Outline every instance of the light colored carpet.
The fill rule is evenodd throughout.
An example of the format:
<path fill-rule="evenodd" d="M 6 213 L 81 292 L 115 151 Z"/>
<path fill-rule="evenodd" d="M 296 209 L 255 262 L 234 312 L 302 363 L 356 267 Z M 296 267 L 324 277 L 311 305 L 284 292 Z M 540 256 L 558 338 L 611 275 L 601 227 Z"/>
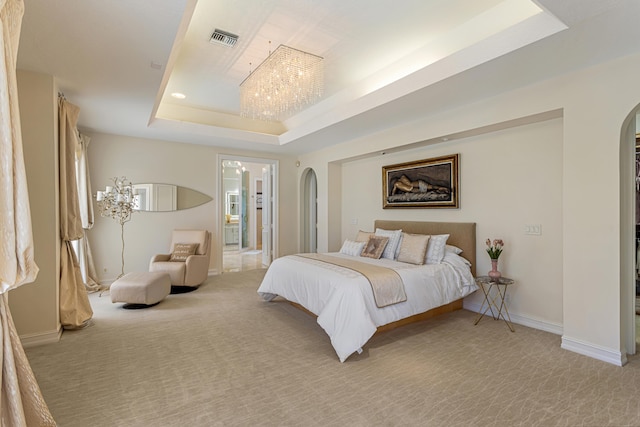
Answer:
<path fill-rule="evenodd" d="M 623 369 L 560 349 L 560 337 L 517 325 L 512 334 L 503 322 L 484 319 L 474 327 L 475 314 L 464 310 L 374 336 L 363 352 L 340 364 L 325 334 L 312 317 L 283 302 L 264 303 L 255 292 L 265 270 L 213 276 L 194 293 L 171 295 L 157 306 L 146 310 L 123 310 L 106 296 L 91 295 L 95 325 L 83 330 L 64 333 L 60 343 L 27 349 L 27 353 L 47 403 L 60 426 L 329 426 L 338 425 L 361 426 L 625 426 L 640 425 L 640 359 L 634 357 Z"/>

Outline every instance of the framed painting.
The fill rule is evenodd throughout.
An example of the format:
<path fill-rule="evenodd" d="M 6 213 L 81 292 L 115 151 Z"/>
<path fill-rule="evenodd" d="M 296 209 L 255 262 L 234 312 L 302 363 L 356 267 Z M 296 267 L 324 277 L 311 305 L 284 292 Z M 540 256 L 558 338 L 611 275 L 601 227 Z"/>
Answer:
<path fill-rule="evenodd" d="M 383 191 L 383 208 L 459 208 L 458 154 L 440 157 L 386 166 L 382 167 Z"/>

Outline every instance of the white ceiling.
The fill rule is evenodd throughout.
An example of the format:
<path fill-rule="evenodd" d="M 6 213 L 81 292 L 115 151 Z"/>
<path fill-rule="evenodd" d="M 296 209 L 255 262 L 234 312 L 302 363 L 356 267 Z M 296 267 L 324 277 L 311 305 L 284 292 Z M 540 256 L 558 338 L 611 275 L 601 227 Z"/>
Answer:
<path fill-rule="evenodd" d="M 310 151 L 416 119 L 425 114 L 622 55 L 638 52 L 640 2 L 631 0 L 401 0 L 111 0 L 30 0 L 26 2 L 17 68 L 54 75 L 67 99 L 81 108 L 79 126 L 86 131 L 262 151 L 297 153 Z M 239 83 L 280 43 L 325 57 L 325 95 L 319 103 L 279 123 L 246 119 L 239 117 Z M 237 34 L 240 38 L 233 48 L 208 43 L 214 28 Z M 172 91 L 186 94 L 184 101 L 170 97 Z"/>

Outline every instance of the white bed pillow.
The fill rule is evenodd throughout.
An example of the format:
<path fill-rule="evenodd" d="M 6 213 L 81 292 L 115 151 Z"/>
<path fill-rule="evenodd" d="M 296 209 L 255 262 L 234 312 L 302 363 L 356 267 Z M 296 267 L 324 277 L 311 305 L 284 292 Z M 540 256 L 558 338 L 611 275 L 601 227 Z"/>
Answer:
<path fill-rule="evenodd" d="M 425 258 L 428 244 L 430 237 L 429 235 L 403 233 L 403 235 L 400 246 L 399 254 L 397 260 L 403 262 L 419 265 L 425 264 Z"/>
<path fill-rule="evenodd" d="M 459 255 L 464 251 L 460 248 L 452 245 L 448 245 L 448 243 L 445 247 L 445 252 L 450 253 L 457 254 L 455 255 Z"/>
<path fill-rule="evenodd" d="M 402 230 L 388 230 L 376 228 L 375 235 L 390 238 L 382 254 L 381 258 L 385 258 L 393 260 L 397 258 L 397 253 L 399 250 L 400 241 L 402 237 Z"/>
<path fill-rule="evenodd" d="M 444 257 L 446 244 L 449 234 L 443 234 L 441 235 L 431 235 L 428 243 L 425 264 L 440 264 Z"/>
<path fill-rule="evenodd" d="M 344 241 L 339 253 L 354 256 L 360 256 L 361 253 L 366 243 L 367 242 L 363 242 L 353 241 L 348 239 Z"/>

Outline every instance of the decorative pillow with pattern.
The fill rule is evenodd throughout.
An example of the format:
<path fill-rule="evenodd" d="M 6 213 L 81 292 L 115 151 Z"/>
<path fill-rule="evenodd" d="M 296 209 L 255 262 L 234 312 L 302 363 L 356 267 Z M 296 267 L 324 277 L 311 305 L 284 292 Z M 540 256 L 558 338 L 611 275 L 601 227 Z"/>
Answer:
<path fill-rule="evenodd" d="M 367 257 L 375 259 L 379 259 L 388 243 L 389 237 L 371 236 L 368 241 L 365 245 L 361 253 L 361 257 Z"/>
<path fill-rule="evenodd" d="M 389 241 L 381 257 L 393 260 L 397 258 L 397 251 L 399 247 L 400 241 L 402 237 L 402 230 L 388 230 L 377 228 L 375 232 L 376 236 L 388 237 Z"/>
<path fill-rule="evenodd" d="M 173 252 L 170 256 L 169 261 L 176 262 L 186 262 L 187 257 L 195 254 L 199 244 L 197 243 L 192 243 L 188 244 L 182 243 L 174 244 Z"/>
<path fill-rule="evenodd" d="M 443 259 L 445 254 L 445 250 L 447 239 L 449 238 L 449 234 L 443 234 L 441 235 L 432 235 L 429 240 L 427 248 L 426 259 L 426 264 L 439 264 Z"/>
<path fill-rule="evenodd" d="M 424 264 L 425 260 L 428 243 L 430 239 L 429 235 L 403 233 L 403 237 L 401 241 L 399 254 L 397 260 L 403 262 L 419 265 Z"/>
<path fill-rule="evenodd" d="M 367 242 L 361 242 L 349 240 L 348 239 L 344 241 L 341 250 L 340 248 L 340 253 L 352 256 L 360 256 L 364 247 Z"/>

